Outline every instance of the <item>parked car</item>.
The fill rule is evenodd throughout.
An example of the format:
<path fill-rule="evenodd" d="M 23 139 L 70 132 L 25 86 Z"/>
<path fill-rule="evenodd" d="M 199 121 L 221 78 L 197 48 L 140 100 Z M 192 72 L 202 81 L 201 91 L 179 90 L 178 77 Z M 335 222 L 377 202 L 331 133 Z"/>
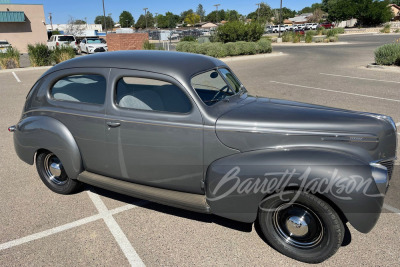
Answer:
<path fill-rule="evenodd" d="M 326 23 L 322 23 L 318 26 L 321 27 L 322 27 L 326 29 L 332 29 L 336 26 L 332 23 L 330 22 L 324 22 Z"/>
<path fill-rule="evenodd" d="M 269 25 L 270 26 L 266 26 L 264 32 L 265 33 L 273 33 L 273 26 Z"/>
<path fill-rule="evenodd" d="M 344 225 L 347 221 L 360 232 L 368 233 L 378 220 L 391 176 L 396 155 L 397 130 L 393 119 L 383 115 L 359 112 L 276 99 L 250 96 L 244 86 L 228 66 L 218 59 L 196 54 L 159 51 L 119 51 L 77 58 L 58 64 L 43 74 L 28 93 L 19 122 L 8 130 L 14 133 L 14 147 L 19 158 L 30 165 L 35 164 L 40 178 L 47 187 L 56 193 L 69 194 L 78 191 L 84 183 L 132 196 L 179 208 L 223 217 L 242 222 L 259 224 L 261 232 L 270 245 L 285 255 L 304 262 L 321 262 L 333 255 L 342 244 L 345 231 Z"/>
<path fill-rule="evenodd" d="M 48 41 L 47 40 L 47 45 L 49 49 L 53 50 L 57 48 L 56 47 L 68 46 L 72 47 L 75 51 L 77 54 L 79 49 L 77 43 L 77 42 L 74 36 L 72 35 L 52 35 Z"/>
<path fill-rule="evenodd" d="M 305 24 L 296 24 L 294 27 L 294 29 L 303 30 L 305 29 Z"/>
<path fill-rule="evenodd" d="M 285 32 L 286 30 L 286 29 L 285 25 L 280 25 L 282 26 L 277 25 L 273 25 L 275 26 L 272 26 L 272 32 L 275 33 L 279 33 L 279 31 L 281 32 Z"/>
<path fill-rule="evenodd" d="M 305 30 L 316 30 L 319 24 L 315 23 L 306 23 L 305 26 Z"/>
<path fill-rule="evenodd" d="M 12 47 L 10 43 L 6 40 L 0 40 L 0 53 L 6 53 L 7 49 Z"/>
<path fill-rule="evenodd" d="M 98 38 L 85 38 L 81 41 L 80 46 L 80 50 L 88 54 L 91 54 L 99 52 L 104 52 L 108 51 L 108 47 L 106 43 L 104 43 Z"/>

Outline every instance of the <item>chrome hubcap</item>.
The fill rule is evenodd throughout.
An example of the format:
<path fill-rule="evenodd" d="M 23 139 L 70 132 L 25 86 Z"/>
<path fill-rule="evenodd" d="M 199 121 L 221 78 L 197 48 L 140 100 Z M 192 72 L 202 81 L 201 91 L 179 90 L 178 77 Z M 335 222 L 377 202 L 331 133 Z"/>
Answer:
<path fill-rule="evenodd" d="M 45 173 L 48 179 L 52 182 L 58 185 L 63 185 L 67 182 L 68 178 L 62 165 L 60 160 L 52 153 L 48 153 L 50 154 L 47 154 L 44 160 L 44 165 Z"/>
<path fill-rule="evenodd" d="M 317 246 L 323 238 L 324 229 L 321 221 L 317 215 L 310 209 L 300 204 L 284 204 L 280 206 L 274 211 L 273 218 L 273 226 L 278 234 L 286 243 L 299 248 L 311 248 Z"/>

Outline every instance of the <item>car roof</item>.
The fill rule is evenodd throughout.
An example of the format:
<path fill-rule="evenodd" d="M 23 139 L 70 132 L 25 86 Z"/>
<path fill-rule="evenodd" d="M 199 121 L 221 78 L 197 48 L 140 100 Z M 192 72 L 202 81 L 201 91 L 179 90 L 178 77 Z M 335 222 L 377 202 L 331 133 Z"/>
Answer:
<path fill-rule="evenodd" d="M 128 50 L 126 51 L 120 51 L 100 53 L 96 54 L 83 56 L 68 60 L 56 65 L 43 74 L 42 77 L 54 72 L 65 69 L 78 68 L 118 68 L 138 70 L 161 73 L 174 77 L 184 79 L 197 73 L 220 66 L 226 66 L 226 64 L 215 58 L 197 54 L 179 52 L 140 50 Z"/>

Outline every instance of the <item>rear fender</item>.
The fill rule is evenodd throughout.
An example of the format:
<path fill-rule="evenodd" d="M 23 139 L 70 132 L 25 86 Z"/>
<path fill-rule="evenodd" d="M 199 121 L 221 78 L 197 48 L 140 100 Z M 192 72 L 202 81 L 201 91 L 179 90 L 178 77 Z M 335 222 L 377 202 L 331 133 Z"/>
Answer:
<path fill-rule="evenodd" d="M 76 179 L 79 173 L 83 171 L 82 161 L 79 149 L 72 135 L 65 125 L 53 118 L 45 116 L 33 116 L 22 119 L 17 125 L 14 134 L 14 144 L 16 152 L 20 159 L 33 166 L 34 161 L 34 157 L 37 151 L 43 149 L 53 152 L 60 159 L 67 174 L 71 179 Z"/>

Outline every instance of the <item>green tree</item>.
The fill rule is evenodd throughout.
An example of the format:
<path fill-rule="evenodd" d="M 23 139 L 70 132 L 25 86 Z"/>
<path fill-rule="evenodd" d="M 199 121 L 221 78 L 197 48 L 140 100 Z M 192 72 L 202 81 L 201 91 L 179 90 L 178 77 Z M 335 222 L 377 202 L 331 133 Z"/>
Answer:
<path fill-rule="evenodd" d="M 306 7 L 299 11 L 298 14 L 311 13 L 312 13 L 317 9 L 322 9 L 324 4 L 319 3 L 315 3 L 310 6 L 312 7 Z"/>
<path fill-rule="evenodd" d="M 270 22 L 272 17 L 274 16 L 274 12 L 273 11 L 269 5 L 265 3 L 261 3 L 259 7 L 253 12 L 249 14 L 248 14 L 247 18 L 252 20 L 253 21 L 258 21 L 259 23 L 263 23 Z"/>
<path fill-rule="evenodd" d="M 193 14 L 194 13 L 192 9 L 188 9 L 190 10 L 183 11 L 180 15 L 180 22 L 183 22 L 186 17 L 190 14 Z"/>
<path fill-rule="evenodd" d="M 217 23 L 221 22 L 221 21 L 226 19 L 226 14 L 225 10 L 221 9 L 222 10 L 214 11 L 210 12 L 206 17 L 206 21 L 211 21 L 209 22 Z"/>
<path fill-rule="evenodd" d="M 165 16 L 161 14 L 157 16 L 157 23 L 159 28 L 175 28 L 180 19 L 180 15 L 176 15 L 170 12 L 166 12 Z"/>
<path fill-rule="evenodd" d="M 111 29 L 113 28 L 115 23 L 114 23 L 113 19 L 109 16 L 107 16 L 105 17 L 106 25 L 105 27 L 104 22 L 104 16 L 96 16 L 95 20 L 94 21 L 95 24 L 102 24 L 102 26 L 104 30 Z M 107 25 L 107 29 L 106 27 Z"/>
<path fill-rule="evenodd" d="M 185 23 L 188 24 L 193 25 L 191 26 L 195 25 L 195 24 L 200 22 L 200 17 L 199 15 L 194 13 L 189 13 L 191 14 L 188 14 L 184 20 Z"/>
<path fill-rule="evenodd" d="M 228 21 L 236 21 L 240 20 L 241 15 L 237 12 L 239 11 L 233 10 L 227 10 L 226 13 L 225 19 Z"/>
<path fill-rule="evenodd" d="M 131 13 L 127 11 L 124 11 L 120 14 L 119 19 L 119 24 L 123 27 L 130 27 L 135 24 L 134 18 L 133 17 Z"/>
<path fill-rule="evenodd" d="M 196 10 L 196 14 L 200 16 L 200 22 L 204 21 L 205 19 L 205 11 L 202 4 L 199 4 Z"/>
<path fill-rule="evenodd" d="M 264 27 L 260 24 L 256 22 L 250 23 L 247 24 L 239 21 L 232 21 L 234 22 L 229 22 L 217 28 L 217 37 L 218 41 L 225 42 L 223 43 L 241 41 L 254 42 L 259 41 L 264 31 Z"/>
<path fill-rule="evenodd" d="M 76 20 L 74 20 L 73 24 L 79 25 L 83 25 L 86 24 L 86 21 L 78 19 Z"/>
<path fill-rule="evenodd" d="M 142 14 L 137 21 L 135 25 L 135 28 L 140 28 L 145 29 L 146 27 L 146 19 L 147 21 L 147 28 L 151 28 L 154 27 L 154 18 L 151 12 L 147 12 L 146 18 L 143 14 Z"/>

